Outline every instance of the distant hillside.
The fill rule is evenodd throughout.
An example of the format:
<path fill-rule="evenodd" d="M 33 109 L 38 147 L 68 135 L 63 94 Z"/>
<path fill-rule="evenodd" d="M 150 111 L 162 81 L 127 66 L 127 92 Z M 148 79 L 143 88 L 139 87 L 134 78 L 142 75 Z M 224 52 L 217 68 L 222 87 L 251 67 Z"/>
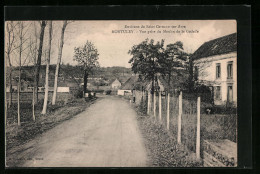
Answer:
<path fill-rule="evenodd" d="M 121 67 L 115 66 L 117 67 L 101 67 L 96 70 L 91 74 L 90 73 L 89 78 L 101 78 L 106 81 L 110 82 L 117 78 L 118 79 L 122 82 L 124 82 L 131 76 L 132 72 L 130 68 Z M 78 79 L 83 78 L 83 67 L 81 66 L 63 65 L 63 63 L 60 67 L 59 77 L 60 77 L 66 80 L 64 81 L 74 78 Z M 22 78 L 26 80 L 27 79 L 31 81 L 33 81 L 34 77 L 34 66 L 24 66 L 20 69 L 22 69 Z M 41 67 L 40 76 L 40 83 L 44 83 L 46 67 L 46 65 L 42 65 Z M 54 79 L 56 65 L 50 65 L 50 79 Z M 13 75 L 11 76 L 15 77 L 18 77 L 18 67 L 14 67 Z M 7 67 L 7 71 L 8 73 L 8 69 Z"/>

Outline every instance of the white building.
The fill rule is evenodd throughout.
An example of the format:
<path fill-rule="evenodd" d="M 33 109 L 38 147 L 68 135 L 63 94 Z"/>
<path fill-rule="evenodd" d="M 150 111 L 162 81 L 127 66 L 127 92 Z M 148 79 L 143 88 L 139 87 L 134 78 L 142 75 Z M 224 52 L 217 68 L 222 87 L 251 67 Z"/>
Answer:
<path fill-rule="evenodd" d="M 121 82 L 117 79 L 115 79 L 111 84 L 111 88 L 113 89 L 117 89 L 121 87 Z"/>
<path fill-rule="evenodd" d="M 198 77 L 198 82 L 206 85 L 211 87 L 214 93 L 214 103 L 217 105 L 223 105 L 227 103 L 231 103 L 237 106 L 237 37 L 236 33 L 234 33 L 229 35 L 222 37 L 206 42 L 200 47 L 194 53 L 191 58 L 194 60 L 194 64 Z"/>
<path fill-rule="evenodd" d="M 125 95 L 132 95 L 132 92 L 135 86 L 135 84 L 138 80 L 138 77 L 134 75 L 132 75 L 121 87 L 119 90 L 118 88 L 117 95 L 127 96 Z"/>

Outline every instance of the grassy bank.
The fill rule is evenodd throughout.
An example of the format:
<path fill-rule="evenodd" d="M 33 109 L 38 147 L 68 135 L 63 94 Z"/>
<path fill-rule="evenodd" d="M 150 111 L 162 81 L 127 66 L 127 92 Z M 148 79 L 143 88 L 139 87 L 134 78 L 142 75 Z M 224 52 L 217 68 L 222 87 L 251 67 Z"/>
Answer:
<path fill-rule="evenodd" d="M 18 126 L 16 122 L 15 116 L 17 116 L 16 107 L 15 105 L 9 109 L 9 118 L 8 123 L 6 127 L 6 147 L 7 153 L 12 148 L 18 146 L 27 142 L 39 135 L 52 128 L 62 122 L 69 119 L 83 111 L 92 104 L 94 103 L 95 99 L 87 102 L 83 99 L 76 99 L 66 104 L 58 104 L 54 106 L 50 106 L 46 115 L 41 115 L 41 108 L 38 104 L 35 111 L 36 119 L 35 123 L 32 119 L 32 115 L 30 107 L 25 103 L 22 110 L 21 119 L 21 126 Z"/>
<path fill-rule="evenodd" d="M 178 145 L 177 142 L 176 138 L 171 135 L 164 127 L 164 126 L 157 121 L 153 118 L 149 116 L 141 116 L 139 117 L 138 118 L 139 126 L 140 128 L 145 141 L 145 145 L 149 155 L 150 162 L 149 166 L 152 167 L 198 167 L 202 166 L 202 165 L 201 161 L 196 161 L 195 156 L 195 154 L 187 149 L 186 147 L 182 145 Z"/>
<path fill-rule="evenodd" d="M 153 109 L 152 107 L 150 116 L 146 114 L 147 110 L 147 99 L 142 101 L 140 95 L 138 102 L 133 106 L 138 113 L 138 118 L 139 126 L 146 142 L 146 146 L 151 157 L 151 166 L 157 167 L 198 167 L 202 166 L 202 161 L 196 161 L 195 155 L 196 145 L 197 104 L 190 101 L 184 101 L 183 106 L 181 139 L 182 145 L 177 145 L 178 109 L 178 98 L 174 97 L 170 97 L 169 122 L 169 130 L 166 129 L 167 125 L 167 101 L 165 97 L 162 97 L 162 114 L 161 121 L 158 120 L 159 111 L 158 98 L 156 104 L 156 119 L 153 115 Z M 204 109 L 204 102 L 201 107 L 202 108 L 201 115 L 201 135 L 200 139 L 202 144 L 204 140 L 220 140 L 227 139 L 236 143 L 236 118 L 237 118 L 236 114 L 231 113 L 219 114 L 206 114 Z M 201 153 L 203 150 L 203 146 L 201 146 Z M 153 102 L 150 106 L 153 107 Z M 202 153 L 200 157 L 203 157 Z"/>
<path fill-rule="evenodd" d="M 149 167 L 202 167 L 202 161 L 197 161 L 196 158 L 195 153 L 192 152 L 185 146 L 177 144 L 177 140 L 175 136 L 165 128 L 166 127 L 152 116 L 147 115 L 142 112 L 142 107 L 139 105 L 133 105 L 133 108 L 137 111 L 138 115 L 137 119 L 142 135 L 144 139 L 145 146 L 148 153 L 149 159 Z"/>

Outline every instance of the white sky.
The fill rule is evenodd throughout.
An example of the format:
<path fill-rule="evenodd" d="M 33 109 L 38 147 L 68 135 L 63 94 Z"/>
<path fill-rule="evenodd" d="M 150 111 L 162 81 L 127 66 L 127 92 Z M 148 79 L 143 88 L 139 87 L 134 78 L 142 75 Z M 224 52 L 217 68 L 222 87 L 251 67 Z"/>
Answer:
<path fill-rule="evenodd" d="M 182 41 L 184 45 L 184 50 L 190 53 L 192 53 L 205 42 L 210 40 L 236 32 L 236 20 L 170 20 L 150 21 L 146 20 L 140 21 L 122 21 L 113 20 L 109 21 L 75 21 L 69 24 L 66 29 L 62 60 L 64 64 L 68 63 L 74 65 L 78 62 L 73 61 L 74 47 L 82 46 L 88 40 L 94 43 L 99 53 L 99 62 L 102 67 L 115 66 L 119 66 L 130 67 L 129 61 L 130 57 L 128 53 L 132 46 L 140 43 L 146 39 L 153 39 L 156 41 L 160 41 L 161 39 L 165 39 L 165 46 L 170 43 L 174 43 L 177 41 Z M 165 34 L 161 33 L 148 34 L 146 33 L 142 34 L 139 32 L 140 28 L 125 28 L 125 25 L 131 26 L 132 25 L 139 26 L 143 25 L 176 26 L 180 25 L 187 27 L 179 30 L 185 30 L 184 34 L 170 33 Z M 54 28 L 51 63 L 51 64 L 55 64 L 57 60 L 58 50 L 58 41 L 60 37 L 60 32 L 62 21 L 53 21 Z M 128 34 L 112 33 L 112 30 L 134 30 L 133 33 Z M 160 30 L 161 32 L 165 29 L 152 28 L 154 29 L 144 28 L 142 30 L 150 31 L 151 30 Z M 186 33 L 186 30 L 197 30 L 199 33 Z M 45 34 L 45 41 L 48 36 L 48 27 L 46 27 Z M 165 30 L 176 30 L 179 28 L 170 28 Z"/>

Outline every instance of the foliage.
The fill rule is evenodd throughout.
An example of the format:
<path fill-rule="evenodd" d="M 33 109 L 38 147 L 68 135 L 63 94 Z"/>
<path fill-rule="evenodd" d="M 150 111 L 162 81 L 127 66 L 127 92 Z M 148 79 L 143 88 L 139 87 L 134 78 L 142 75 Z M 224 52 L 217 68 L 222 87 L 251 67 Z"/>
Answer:
<path fill-rule="evenodd" d="M 98 51 L 92 42 L 88 41 L 87 41 L 85 45 L 81 47 L 75 47 L 74 50 L 74 61 L 76 61 L 81 65 L 84 67 L 84 84 L 83 89 L 86 94 L 88 77 L 90 73 L 94 73 L 92 72 L 99 67 L 99 63 L 98 61 L 99 57 Z"/>
<path fill-rule="evenodd" d="M 168 86 L 169 90 L 171 86 L 171 79 L 173 75 L 174 72 L 175 74 L 175 76 L 183 76 L 182 73 L 181 69 L 186 68 L 187 64 L 186 63 L 187 57 L 188 59 L 188 54 L 183 51 L 183 43 L 179 41 L 178 41 L 173 44 L 171 44 L 167 45 L 165 50 L 164 53 L 164 58 L 158 60 L 160 65 L 162 68 L 161 75 L 162 73 L 163 77 L 168 79 Z"/>
<path fill-rule="evenodd" d="M 185 88 L 183 91 L 183 98 L 190 100 L 196 101 L 199 96 L 201 97 L 201 102 L 205 102 L 210 104 L 213 105 L 214 100 L 214 96 L 212 94 L 211 90 L 208 86 L 201 84 L 195 84 L 195 86 L 191 89 Z"/>
<path fill-rule="evenodd" d="M 110 95 L 112 91 L 111 90 L 107 90 L 105 91 L 106 95 Z"/>
<path fill-rule="evenodd" d="M 139 74 L 144 77 L 144 79 L 149 81 L 154 80 L 155 75 L 163 70 L 162 69 L 162 68 L 158 62 L 159 59 L 163 59 L 164 57 L 164 47 L 163 49 L 164 44 L 164 40 L 160 40 L 162 41 L 155 44 L 153 39 L 150 40 L 150 42 L 147 38 L 146 40 L 137 45 L 134 45 L 131 50 L 130 49 L 128 53 L 133 56 L 132 57 L 129 61 L 130 64 L 131 62 L 132 70 L 133 72 Z"/>
<path fill-rule="evenodd" d="M 138 106 L 139 111 L 141 114 L 142 115 L 146 115 L 147 111 L 147 100 L 142 97 L 141 96 L 141 100 L 139 105 Z"/>
<path fill-rule="evenodd" d="M 99 66 L 98 59 L 99 59 L 98 55 L 99 57 L 98 51 L 92 42 L 88 41 L 87 41 L 84 46 L 79 47 L 75 47 L 74 50 L 74 58 L 73 60 L 78 62 L 79 65 L 83 65 L 85 71 L 89 72 L 89 73 L 93 71 L 93 69 Z"/>
<path fill-rule="evenodd" d="M 189 55 L 183 51 L 183 42 L 178 41 L 173 44 L 168 45 L 164 49 L 164 40 L 155 44 L 153 39 L 149 40 L 147 39 L 136 46 L 135 44 L 128 53 L 133 57 L 129 61 L 131 64 L 133 72 L 139 74 L 139 76 L 142 80 L 151 81 L 157 81 L 157 76 L 160 75 L 165 79 L 167 78 L 168 84 L 168 90 L 172 87 L 171 81 L 172 77 L 173 79 L 177 76 L 185 77 L 183 73 L 187 73 L 186 71 L 188 66 L 187 62 Z M 155 84 L 151 87 L 154 88 Z"/>
<path fill-rule="evenodd" d="M 78 88 L 74 94 L 74 97 L 78 98 L 82 98 L 83 96 L 83 91 L 80 87 L 79 90 Z"/>

